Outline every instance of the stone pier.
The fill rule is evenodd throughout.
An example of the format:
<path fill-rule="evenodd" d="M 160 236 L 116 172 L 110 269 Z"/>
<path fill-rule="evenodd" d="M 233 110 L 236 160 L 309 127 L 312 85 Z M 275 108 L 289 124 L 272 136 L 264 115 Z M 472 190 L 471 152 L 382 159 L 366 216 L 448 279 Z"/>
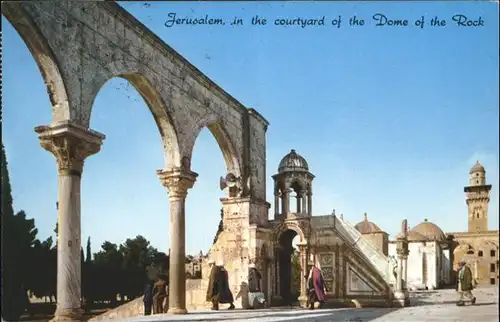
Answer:
<path fill-rule="evenodd" d="M 81 308 L 81 220 L 80 214 L 81 204 L 80 196 L 81 178 L 85 158 L 100 151 L 101 145 L 105 135 L 68 122 L 64 122 L 49 126 L 39 126 L 34 129 L 39 135 L 40 143 L 43 148 L 53 153 L 57 160 L 59 176 L 58 181 L 58 226 L 57 249 L 57 307 L 53 321 L 82 321 L 83 310 Z"/>

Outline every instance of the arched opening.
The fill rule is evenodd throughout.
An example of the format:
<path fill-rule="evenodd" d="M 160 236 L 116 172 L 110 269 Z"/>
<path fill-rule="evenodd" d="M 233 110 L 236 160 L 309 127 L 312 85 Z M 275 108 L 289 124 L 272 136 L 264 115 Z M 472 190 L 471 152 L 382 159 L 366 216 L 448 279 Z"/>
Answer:
<path fill-rule="evenodd" d="M 92 115 L 89 126 L 106 134 L 106 139 L 99 153 L 87 159 L 83 170 L 81 192 L 82 197 L 81 212 L 82 239 L 85 243 L 90 236 L 92 243 L 92 253 L 97 254 L 94 258 L 91 298 L 96 302 L 106 301 L 110 298 L 133 299 L 142 294 L 148 277 L 146 273 L 159 252 L 164 257 L 169 253 L 169 211 L 168 190 L 162 186 L 155 170 L 162 167 L 165 156 L 164 142 L 162 136 L 161 125 L 154 112 L 158 107 L 157 95 L 137 74 L 111 78 L 102 86 L 92 102 Z M 82 290 L 86 289 L 88 280 L 84 272 L 82 280 Z M 168 266 L 168 258 L 163 258 L 164 265 Z M 167 153 L 166 159 L 173 157 Z"/>
<path fill-rule="evenodd" d="M 293 182 L 292 183 L 290 187 L 291 189 L 291 196 L 290 201 L 291 203 L 290 208 L 292 213 L 301 213 L 305 212 L 305 208 L 304 208 L 307 201 L 306 202 L 305 194 L 305 190 L 302 184 L 297 180 Z"/>
<path fill-rule="evenodd" d="M 275 288 L 277 293 L 283 300 L 285 304 L 290 304 L 297 300 L 300 293 L 300 280 L 304 274 L 303 275 L 300 263 L 300 255 L 297 248 L 297 244 L 300 240 L 300 235 L 295 230 L 287 229 L 280 234 L 278 241 L 278 253 L 276 257 L 276 270 L 277 268 L 276 276 L 277 276 Z"/>
<path fill-rule="evenodd" d="M 227 194 L 228 187 L 222 192 L 220 186 L 220 177 L 224 177 L 228 173 L 227 159 L 221 151 L 222 150 L 210 127 L 205 127 L 199 133 L 196 139 L 191 158 L 192 162 L 191 167 L 198 175 L 195 185 L 189 192 L 186 204 L 186 251 L 188 254 L 199 251 L 201 244 L 205 254 L 209 251 L 213 243 L 218 239 L 223 228 L 222 223 L 223 212 L 220 198 Z"/>
<path fill-rule="evenodd" d="M 40 125 L 49 124 L 54 120 L 52 112 L 63 111 L 59 115 L 67 116 L 67 105 L 63 106 L 63 100 L 67 102 L 66 93 L 55 61 L 49 52 L 45 40 L 40 37 L 32 22 L 11 12 L 9 7 L 13 4 L 2 3 L 2 78 L 3 82 L 2 99 L 2 141 L 5 147 L 13 199 L 13 208 L 15 216 L 23 209 L 27 220 L 34 219 L 34 224 L 38 232 L 35 236 L 19 233 L 15 241 L 8 239 L 6 234 L 1 234 L 5 245 L 10 247 L 24 245 L 37 239 L 43 245 L 41 253 L 36 252 L 43 260 L 28 263 L 32 258 L 14 253 L 14 262 L 6 246 L 2 253 L 3 269 L 2 273 L 3 281 L 10 280 L 2 285 L 2 316 L 6 319 L 20 303 L 12 296 L 12 289 L 16 292 L 23 286 L 34 296 L 29 301 L 44 301 L 51 302 L 56 300 L 56 266 L 55 237 L 57 185 L 54 157 L 42 148 L 33 128 Z M 11 228 L 3 223 L 3 232 Z M 37 269 L 33 271 L 28 269 L 36 265 Z M 12 273 L 21 275 L 13 277 Z M 36 283 L 38 279 L 42 284 Z"/>
<path fill-rule="evenodd" d="M 52 112 L 52 122 L 60 121 L 70 119 L 70 109 L 69 102 L 64 82 L 56 59 L 48 43 L 30 17 L 23 10 L 14 4 L 3 3 L 2 8 L 2 25 L 6 26 L 5 35 L 3 40 L 7 45 L 9 37 L 15 38 L 13 30 L 19 35 L 34 59 L 46 85 L 46 93 L 48 93 Z M 18 46 L 14 47 L 9 45 L 9 48 L 19 48 L 24 46 Z M 16 68 L 24 64 L 15 64 Z M 27 91 L 26 81 L 23 86 Z M 46 124 L 52 123 L 48 121 Z M 4 46 L 4 49 L 8 46 Z"/>

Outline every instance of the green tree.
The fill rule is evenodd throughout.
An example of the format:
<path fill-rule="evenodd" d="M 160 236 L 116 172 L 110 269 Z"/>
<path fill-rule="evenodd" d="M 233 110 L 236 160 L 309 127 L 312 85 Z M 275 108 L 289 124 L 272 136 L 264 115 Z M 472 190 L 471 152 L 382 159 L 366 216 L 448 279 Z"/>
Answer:
<path fill-rule="evenodd" d="M 26 219 L 26 213 L 22 210 L 14 214 L 13 199 L 8 170 L 8 165 L 4 146 L 2 141 L 1 148 L 1 174 L 2 198 L 1 202 L 2 236 L 3 245 L 2 258 L 2 317 L 7 320 L 18 320 L 20 316 L 29 306 L 29 300 L 27 294 L 30 281 L 28 277 L 32 270 L 32 257 L 34 253 L 33 247 L 36 241 L 37 229 L 35 228 L 34 219 Z"/>
<path fill-rule="evenodd" d="M 91 244 L 91 240 L 89 236 L 88 238 L 86 248 L 86 257 L 85 261 L 88 263 L 91 263 L 92 261 Z M 83 258 L 82 259 L 83 261 Z"/>
<path fill-rule="evenodd" d="M 158 250 L 150 245 L 150 242 L 142 236 L 138 235 L 133 239 L 127 239 L 120 247 L 120 251 L 123 257 L 122 269 L 125 276 L 123 285 L 125 288 L 124 293 L 119 294 L 126 295 L 130 298 L 134 298 L 141 295 L 143 293 L 144 285 L 147 280 L 146 268 L 151 265 L 158 254 Z"/>
<path fill-rule="evenodd" d="M 123 257 L 116 244 L 106 241 L 101 246 L 102 250 L 94 254 L 94 265 L 91 266 L 89 274 L 93 275 L 93 288 L 88 290 L 88 297 L 94 300 L 103 300 L 116 301 L 116 294 L 123 292 L 124 276 L 122 267 L 123 261 Z"/>
<path fill-rule="evenodd" d="M 56 263 L 52 255 L 53 243 L 52 237 L 49 238 L 41 243 L 38 239 L 33 248 L 33 260 L 36 265 L 36 267 L 29 276 L 30 280 L 29 287 L 36 297 L 49 297 L 52 301 L 51 297 L 54 295 L 56 282 L 55 278 L 51 278 L 56 270 Z"/>
<path fill-rule="evenodd" d="M 8 171 L 8 165 L 5 151 L 4 146 L 2 140 L 1 147 L 1 185 L 2 189 L 1 193 L 2 197 L 1 198 L 1 202 L 2 218 L 9 216 L 13 216 L 14 214 L 12 194 L 9 176 Z"/>

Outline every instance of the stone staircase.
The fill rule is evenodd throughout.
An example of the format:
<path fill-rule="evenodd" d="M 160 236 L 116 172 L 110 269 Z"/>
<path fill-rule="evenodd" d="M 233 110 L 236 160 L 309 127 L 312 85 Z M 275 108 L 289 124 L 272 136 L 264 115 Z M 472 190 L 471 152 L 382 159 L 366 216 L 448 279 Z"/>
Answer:
<path fill-rule="evenodd" d="M 396 282 L 394 275 L 392 273 L 393 266 L 390 257 L 386 256 L 369 241 L 352 225 L 346 221 L 334 215 L 335 221 L 335 228 L 340 235 L 351 244 L 352 247 L 356 250 L 372 264 L 381 275 L 387 283 L 388 285 L 393 286 Z"/>

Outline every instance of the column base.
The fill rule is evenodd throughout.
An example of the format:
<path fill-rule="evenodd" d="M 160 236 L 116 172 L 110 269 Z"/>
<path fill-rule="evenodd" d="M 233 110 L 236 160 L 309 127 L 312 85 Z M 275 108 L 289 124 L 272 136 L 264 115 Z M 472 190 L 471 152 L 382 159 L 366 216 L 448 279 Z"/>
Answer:
<path fill-rule="evenodd" d="M 84 310 L 80 308 L 70 309 L 61 309 L 57 308 L 55 314 L 54 313 L 54 318 L 49 321 L 51 322 L 55 322 L 64 321 L 69 322 L 69 321 L 73 322 L 77 322 L 84 321 L 83 317 L 84 311 Z"/>
<path fill-rule="evenodd" d="M 188 313 L 187 309 L 183 308 L 169 308 L 167 312 L 168 314 L 177 315 L 187 314 Z"/>
<path fill-rule="evenodd" d="M 405 307 L 410 305 L 409 294 L 407 290 L 404 290 L 400 291 L 395 291 L 394 294 L 393 300 L 393 304 L 400 307 Z"/>
<path fill-rule="evenodd" d="M 305 308 L 307 307 L 307 300 L 308 300 L 307 296 L 303 295 L 304 296 L 299 296 L 298 301 L 299 299 L 300 307 Z"/>

